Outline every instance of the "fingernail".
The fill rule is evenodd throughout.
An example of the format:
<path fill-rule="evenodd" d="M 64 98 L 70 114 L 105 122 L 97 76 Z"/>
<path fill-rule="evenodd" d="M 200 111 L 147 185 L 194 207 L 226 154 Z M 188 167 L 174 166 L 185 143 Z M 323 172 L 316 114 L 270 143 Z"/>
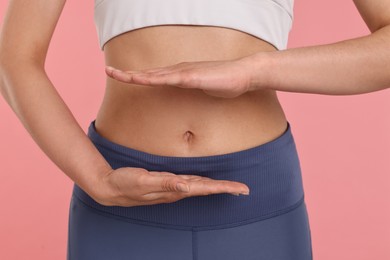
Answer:
<path fill-rule="evenodd" d="M 242 195 L 249 195 L 249 192 L 241 192 Z"/>
<path fill-rule="evenodd" d="M 114 70 L 114 68 L 110 66 L 106 66 L 107 69 L 110 70 Z"/>
<path fill-rule="evenodd" d="M 239 196 L 239 193 L 231 193 L 232 195 Z"/>
<path fill-rule="evenodd" d="M 179 183 L 176 184 L 177 189 L 180 191 L 185 192 L 189 192 L 189 188 L 188 185 L 179 182 Z"/>

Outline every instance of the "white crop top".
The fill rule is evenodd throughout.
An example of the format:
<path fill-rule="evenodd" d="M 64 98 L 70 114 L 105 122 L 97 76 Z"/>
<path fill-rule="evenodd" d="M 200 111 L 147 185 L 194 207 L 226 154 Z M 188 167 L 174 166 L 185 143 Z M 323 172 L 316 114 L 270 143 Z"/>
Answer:
<path fill-rule="evenodd" d="M 107 41 L 116 36 L 125 32 L 144 27 L 158 25 L 171 24 L 204 25 L 225 27 L 242 31 L 257 37 L 270 43 L 280 50 L 286 49 L 289 33 L 291 29 L 293 20 L 293 10 L 294 0 L 95 0 L 94 11 L 94 17 L 99 43 L 100 49 L 104 50 L 104 45 Z"/>

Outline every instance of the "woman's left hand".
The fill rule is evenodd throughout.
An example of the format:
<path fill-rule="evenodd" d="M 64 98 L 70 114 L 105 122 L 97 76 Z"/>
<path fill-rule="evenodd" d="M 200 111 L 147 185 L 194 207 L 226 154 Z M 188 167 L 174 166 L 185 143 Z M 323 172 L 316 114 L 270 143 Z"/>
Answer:
<path fill-rule="evenodd" d="M 124 71 L 113 68 L 106 65 L 106 72 L 108 76 L 122 82 L 142 85 L 155 86 L 159 87 L 164 86 L 172 86 L 189 89 L 201 89 L 207 94 L 213 96 L 227 98 L 234 98 L 248 91 L 250 87 L 250 64 L 245 60 L 241 58 L 239 59 L 220 61 L 209 61 L 187 62 L 183 62 L 169 66 L 135 71 Z"/>

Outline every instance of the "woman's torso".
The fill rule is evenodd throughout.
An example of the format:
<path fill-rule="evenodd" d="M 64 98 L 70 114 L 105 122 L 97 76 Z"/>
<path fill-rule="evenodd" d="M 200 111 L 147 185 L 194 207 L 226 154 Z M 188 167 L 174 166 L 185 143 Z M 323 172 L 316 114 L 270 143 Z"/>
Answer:
<path fill-rule="evenodd" d="M 98 133 L 113 142 L 142 151 L 158 155 L 173 156 L 204 156 L 234 152 L 259 145 L 274 139 L 282 134 L 288 125 L 274 90 L 258 90 L 245 93 L 235 98 L 220 98 L 207 95 L 202 90 L 167 87 L 162 88 L 123 83 L 107 77 L 106 89 L 103 101 L 96 117 L 95 127 Z M 216 60 L 227 60 L 247 56 L 260 51 L 274 51 L 275 47 L 269 43 L 244 32 L 227 28 L 211 26 L 179 25 L 162 25 L 142 28 L 124 33 L 107 41 L 104 51 L 106 64 L 125 70 L 134 70 L 165 66 L 185 61 Z"/>

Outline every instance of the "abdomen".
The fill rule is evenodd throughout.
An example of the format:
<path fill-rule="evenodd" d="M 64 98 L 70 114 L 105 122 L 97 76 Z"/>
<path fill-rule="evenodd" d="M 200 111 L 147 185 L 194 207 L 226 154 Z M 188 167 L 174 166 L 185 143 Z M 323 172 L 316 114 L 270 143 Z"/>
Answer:
<path fill-rule="evenodd" d="M 123 83 L 107 77 L 105 96 L 96 118 L 96 129 L 103 137 L 122 145 L 153 154 L 172 156 L 203 156 L 227 153 L 245 149 L 265 143 L 281 135 L 286 130 L 286 119 L 275 92 L 262 90 L 248 92 L 235 98 L 219 98 L 208 95 L 200 90 L 175 87 L 154 87 Z M 269 43 L 253 36 L 237 30 L 222 27 L 208 26 L 165 25 L 142 28 L 124 33 L 110 40 L 104 47 L 106 64 L 125 70 L 135 70 L 172 65 L 184 61 L 225 60 L 243 57 L 261 51 L 274 51 L 275 47 Z"/>

